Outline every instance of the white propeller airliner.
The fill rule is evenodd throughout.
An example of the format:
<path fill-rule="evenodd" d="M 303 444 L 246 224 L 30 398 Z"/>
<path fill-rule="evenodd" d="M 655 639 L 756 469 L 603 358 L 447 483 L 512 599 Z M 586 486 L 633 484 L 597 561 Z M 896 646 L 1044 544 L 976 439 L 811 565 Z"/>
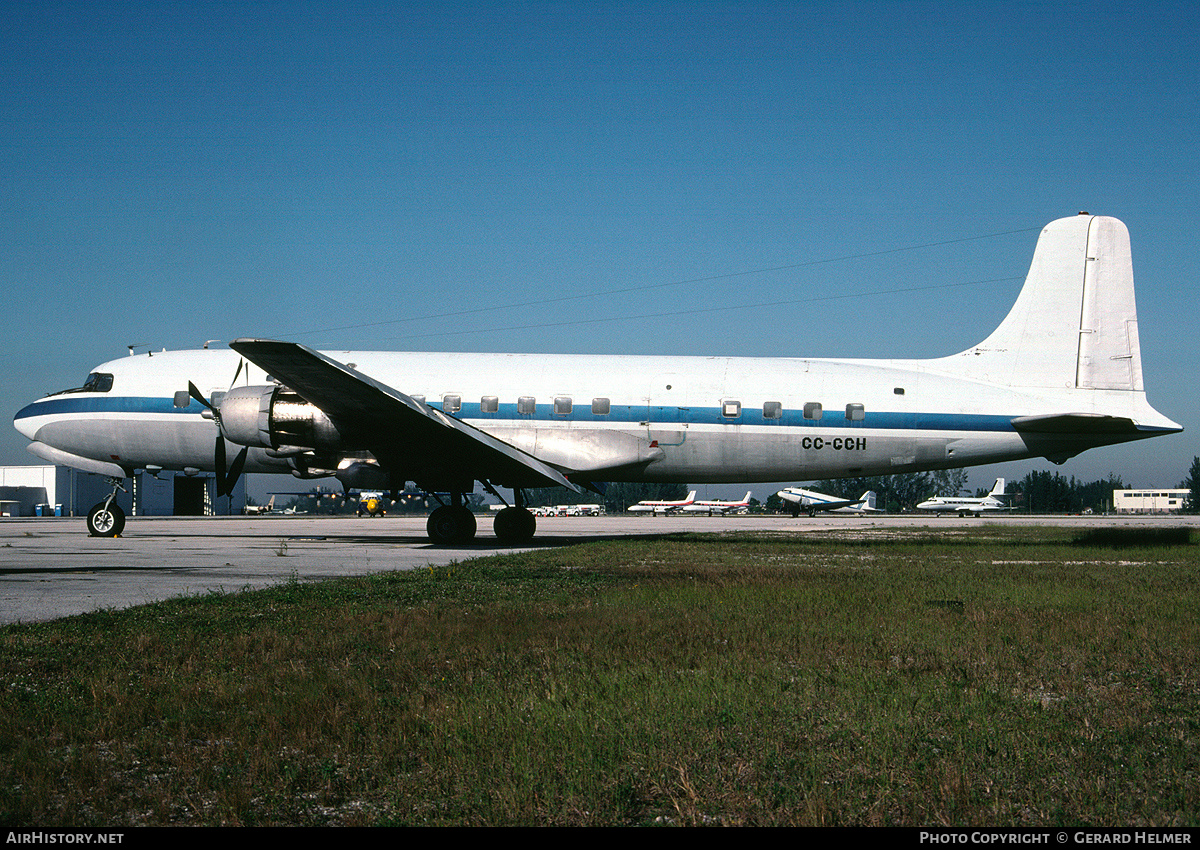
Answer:
<path fill-rule="evenodd" d="M 746 512 L 750 505 L 751 491 L 747 491 L 744 497 L 739 501 L 706 500 L 698 500 L 682 508 L 682 512 L 695 513 L 706 513 L 710 516 L 717 515 L 724 515 L 731 512 L 736 513 Z"/>
<path fill-rule="evenodd" d="M 39 458 L 115 478 L 113 489 L 136 470 L 216 471 L 218 488 L 226 493 L 241 471 L 289 473 L 302 478 L 336 476 L 345 488 L 399 490 L 410 480 L 426 492 L 450 494 L 428 519 L 429 536 L 440 543 L 467 540 L 475 534 L 475 518 L 461 503 L 479 480 L 486 489 L 514 488 L 514 506 L 497 513 L 494 529 L 503 540 L 518 542 L 532 538 L 535 519 L 523 506 L 522 489 L 542 486 L 595 487 L 610 481 L 725 483 L 884 475 L 1042 457 L 1059 463 L 1087 449 L 1181 431 L 1180 426 L 1151 408 L 1144 394 L 1128 230 L 1115 218 L 1083 214 L 1051 222 L 1040 234 L 1028 277 L 1009 315 L 986 340 L 956 355 L 926 360 L 601 356 L 560 356 L 548 362 L 544 355 L 451 353 L 318 352 L 292 342 L 240 338 L 227 351 L 197 350 L 125 357 L 97 367 L 81 388 L 47 396 L 18 411 L 14 423 Z M 117 534 L 125 519 L 110 496 L 88 516 L 92 534 Z"/>
<path fill-rule="evenodd" d="M 636 513 L 643 513 L 648 512 L 654 515 L 660 511 L 665 514 L 673 513 L 693 504 L 696 496 L 696 491 L 692 489 L 684 500 L 647 500 L 641 501 L 629 507 L 626 511 Z"/>
<path fill-rule="evenodd" d="M 883 512 L 876 505 L 876 492 L 867 490 L 857 499 L 845 499 L 797 487 L 788 487 L 776 493 L 785 504 L 783 508 L 797 518 L 802 511 L 812 518 L 819 512 L 854 513 L 861 514 L 867 512 Z"/>

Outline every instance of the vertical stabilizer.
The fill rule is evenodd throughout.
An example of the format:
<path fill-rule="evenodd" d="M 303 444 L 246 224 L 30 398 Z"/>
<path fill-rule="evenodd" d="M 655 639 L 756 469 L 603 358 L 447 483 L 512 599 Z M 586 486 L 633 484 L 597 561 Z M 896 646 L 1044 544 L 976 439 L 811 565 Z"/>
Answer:
<path fill-rule="evenodd" d="M 1143 391 L 1129 235 L 1124 223 L 1114 218 L 1082 214 L 1049 223 L 1040 235 L 1026 282 L 1008 316 L 986 340 L 961 354 L 939 360 L 937 365 L 972 378 L 1014 387 Z"/>

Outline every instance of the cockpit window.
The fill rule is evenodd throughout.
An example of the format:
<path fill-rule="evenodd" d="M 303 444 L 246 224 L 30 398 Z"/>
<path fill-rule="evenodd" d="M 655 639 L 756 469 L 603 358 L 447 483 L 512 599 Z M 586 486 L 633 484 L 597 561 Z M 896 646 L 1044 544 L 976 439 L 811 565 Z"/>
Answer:
<path fill-rule="evenodd" d="M 51 395 L 57 395 L 70 393 L 87 392 L 105 393 L 111 391 L 113 383 L 113 375 L 108 373 L 90 373 L 81 387 L 64 390 Z"/>
<path fill-rule="evenodd" d="M 86 379 L 82 388 L 83 392 L 110 392 L 113 382 L 113 375 L 105 373 L 91 373 Z"/>

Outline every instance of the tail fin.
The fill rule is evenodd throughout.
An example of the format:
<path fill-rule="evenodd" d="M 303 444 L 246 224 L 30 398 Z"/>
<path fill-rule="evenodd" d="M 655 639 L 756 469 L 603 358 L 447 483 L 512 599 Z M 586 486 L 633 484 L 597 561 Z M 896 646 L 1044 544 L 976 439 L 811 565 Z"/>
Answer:
<path fill-rule="evenodd" d="M 1115 218 L 1082 214 L 1049 223 L 1040 235 L 1026 282 L 1008 316 L 986 340 L 965 352 L 938 361 L 938 366 L 979 380 L 1016 387 L 1143 391 L 1129 234 L 1124 224 Z"/>
<path fill-rule="evenodd" d="M 876 510 L 876 492 L 868 490 L 860 498 L 860 503 L 868 510 Z"/>
<path fill-rule="evenodd" d="M 1005 494 L 1005 478 L 997 478 L 992 489 L 988 495 L 991 496 L 1001 496 Z"/>

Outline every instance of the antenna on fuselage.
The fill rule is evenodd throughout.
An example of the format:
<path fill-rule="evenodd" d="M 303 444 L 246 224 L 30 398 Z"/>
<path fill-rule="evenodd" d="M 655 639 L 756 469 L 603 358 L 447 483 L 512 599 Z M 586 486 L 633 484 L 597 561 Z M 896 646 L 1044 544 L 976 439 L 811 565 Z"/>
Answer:
<path fill-rule="evenodd" d="M 126 346 L 129 352 L 129 356 L 134 356 L 136 348 L 139 348 L 144 346 L 148 348 L 149 343 L 140 343 L 138 344 L 130 344 Z M 152 356 L 152 352 L 148 349 L 147 354 L 148 356 Z"/>

